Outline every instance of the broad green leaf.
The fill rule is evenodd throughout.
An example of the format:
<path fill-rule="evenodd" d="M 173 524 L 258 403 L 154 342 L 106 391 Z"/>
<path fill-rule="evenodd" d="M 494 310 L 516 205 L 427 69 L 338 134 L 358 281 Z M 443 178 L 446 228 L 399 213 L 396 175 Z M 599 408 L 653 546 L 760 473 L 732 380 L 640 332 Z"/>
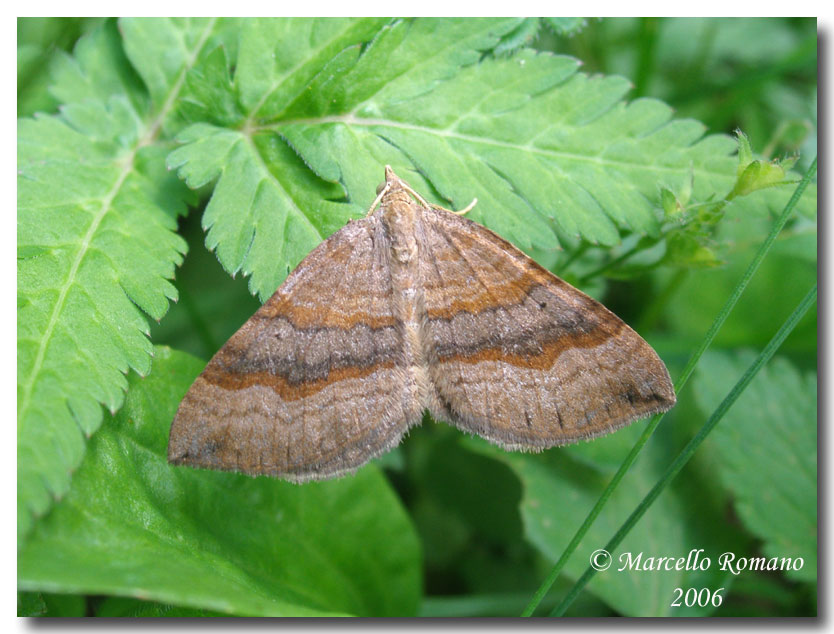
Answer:
<path fill-rule="evenodd" d="M 126 404 L 116 417 L 107 421 L 91 440 L 87 455 L 74 477 L 69 494 L 38 524 L 18 558 L 18 584 L 24 590 L 119 595 L 238 615 L 318 615 L 342 613 L 366 616 L 405 616 L 415 613 L 420 590 L 419 547 L 407 516 L 379 470 L 373 465 L 341 480 L 300 486 L 277 480 L 170 466 L 166 460 L 167 433 L 179 402 L 205 362 L 165 348 L 155 348 L 154 370 L 145 380 L 132 376 Z"/>
<path fill-rule="evenodd" d="M 160 134 L 170 118 L 189 63 L 194 63 L 214 24 L 206 23 L 201 36 L 147 44 L 140 54 L 165 60 L 165 79 L 155 78 L 150 101 L 121 49 L 121 35 L 110 21 L 78 42 L 75 56 L 56 65 L 53 95 L 64 102 L 59 115 L 18 121 L 18 536 L 20 541 L 54 501 L 64 495 L 83 456 L 87 439 L 98 429 L 102 419 L 101 403 L 112 412 L 120 408 L 128 384 L 124 376 L 131 368 L 143 376 L 149 371 L 151 348 L 144 313 L 159 321 L 177 294 L 170 280 L 185 251 L 185 243 L 176 233 L 176 218 L 194 198 L 176 177 L 165 169 L 164 156 L 170 151 Z M 157 94 L 166 80 L 170 83 L 163 99 Z"/>
<path fill-rule="evenodd" d="M 776 358 L 761 371 L 708 440 L 709 451 L 718 457 L 715 461 L 722 483 L 733 494 L 735 510 L 746 527 L 763 541 L 762 552 L 767 557 L 804 558 L 804 566 L 799 570 L 784 571 L 785 575 L 795 580 L 817 581 L 817 382 L 815 373 L 802 373 L 785 358 Z M 754 353 L 732 354 L 715 352 L 705 355 L 695 377 L 694 392 L 703 412 L 709 412 L 716 407 L 731 385 L 751 362 Z M 762 556 L 757 553 L 743 553 L 747 556 Z"/>
<path fill-rule="evenodd" d="M 709 587 L 715 589 L 727 585 L 730 573 L 720 571 L 716 560 L 721 553 L 732 550 L 737 538 L 728 531 L 715 529 L 723 521 L 709 501 L 685 482 L 672 488 L 661 496 L 616 552 L 610 568 L 596 575 L 587 589 L 620 614 L 631 616 L 692 616 L 709 614 L 713 607 L 671 607 L 674 587 Z M 551 562 L 558 558 L 606 485 L 608 480 L 641 431 L 639 425 L 634 425 L 609 436 L 536 455 L 502 452 L 473 439 L 469 445 L 506 462 L 521 480 L 523 492 L 520 508 L 527 538 Z M 616 491 L 565 567 L 564 574 L 574 580 L 587 568 L 591 553 L 603 546 L 654 483 L 675 451 L 666 434 L 659 434 Z M 713 564 L 706 570 L 620 570 L 628 561 L 626 553 L 630 553 L 633 562 L 642 552 L 641 561 L 645 565 L 648 558 L 668 557 L 685 559 L 693 549 L 705 549 L 700 557 L 708 556 Z"/>

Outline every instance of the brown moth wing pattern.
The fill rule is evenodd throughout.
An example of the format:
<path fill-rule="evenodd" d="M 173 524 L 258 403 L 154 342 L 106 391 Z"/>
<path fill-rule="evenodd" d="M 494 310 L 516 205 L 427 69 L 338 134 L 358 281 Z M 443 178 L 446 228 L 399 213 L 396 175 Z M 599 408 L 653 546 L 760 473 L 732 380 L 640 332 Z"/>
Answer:
<path fill-rule="evenodd" d="M 295 481 L 330 478 L 349 472 L 397 444 L 406 430 L 421 419 L 421 411 L 415 408 L 403 357 L 402 326 L 393 312 L 389 244 L 378 215 L 350 223 L 311 252 L 273 295 L 216 354 L 183 399 L 171 429 L 168 460 L 179 464 L 278 476 Z"/>
<path fill-rule="evenodd" d="M 422 208 L 421 252 L 432 255 L 420 259 L 425 306 L 423 342 L 440 408 L 432 414 L 508 449 L 541 449 L 602 435 L 653 413 L 669 409 L 675 404 L 675 394 L 664 364 L 646 342 L 608 309 L 541 267 L 508 242 L 478 224 L 447 211 Z"/>

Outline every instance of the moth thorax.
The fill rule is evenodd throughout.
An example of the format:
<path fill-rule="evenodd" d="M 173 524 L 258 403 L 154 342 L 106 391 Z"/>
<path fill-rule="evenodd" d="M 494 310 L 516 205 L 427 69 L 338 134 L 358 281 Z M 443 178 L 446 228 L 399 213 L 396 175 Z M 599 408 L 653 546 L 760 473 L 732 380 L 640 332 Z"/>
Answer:
<path fill-rule="evenodd" d="M 405 192 L 400 190 L 389 194 L 383 201 L 381 206 L 383 222 L 386 228 L 395 260 L 403 264 L 409 263 L 417 257 L 417 244 L 415 236 L 416 207 Z"/>

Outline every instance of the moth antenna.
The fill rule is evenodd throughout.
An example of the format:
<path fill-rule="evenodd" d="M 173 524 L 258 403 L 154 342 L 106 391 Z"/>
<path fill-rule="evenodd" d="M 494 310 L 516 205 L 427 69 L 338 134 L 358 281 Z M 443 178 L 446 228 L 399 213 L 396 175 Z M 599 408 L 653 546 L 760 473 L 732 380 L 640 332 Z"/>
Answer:
<path fill-rule="evenodd" d="M 431 207 L 435 209 L 445 211 L 453 214 L 462 216 L 471 211 L 478 202 L 478 198 L 473 198 L 472 202 L 468 206 L 463 209 L 457 211 L 446 208 L 441 206 L 432 204 Z"/>
<path fill-rule="evenodd" d="M 475 196 L 468 206 L 461 210 L 456 211 L 450 210 L 445 210 L 457 215 L 463 216 L 474 208 L 478 201 L 478 200 Z"/>
<path fill-rule="evenodd" d="M 437 205 L 428 202 L 408 185 L 402 181 L 400 182 L 404 189 L 423 205 L 423 206 L 445 211 L 458 215 L 464 215 L 470 211 L 478 203 L 477 198 L 473 198 L 472 202 L 464 209 L 456 211 Z"/>
<path fill-rule="evenodd" d="M 433 207 L 433 205 L 427 201 L 414 190 L 406 183 L 400 179 L 400 182 L 403 188 L 407 192 L 425 207 Z"/>

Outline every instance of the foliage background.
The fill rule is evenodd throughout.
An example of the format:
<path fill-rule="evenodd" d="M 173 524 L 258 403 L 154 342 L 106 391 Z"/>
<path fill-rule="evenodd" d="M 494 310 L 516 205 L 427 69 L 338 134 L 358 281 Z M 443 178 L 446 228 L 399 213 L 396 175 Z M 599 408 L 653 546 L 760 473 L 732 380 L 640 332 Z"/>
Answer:
<path fill-rule="evenodd" d="M 800 173 L 816 155 L 816 23 L 808 19 L 368 20 L 343 21 L 19 19 L 18 24 L 18 611 L 34 615 L 518 615 L 637 438 L 643 422 L 604 439 L 538 455 L 509 454 L 429 420 L 398 448 L 351 478 L 300 487 L 268 479 L 172 468 L 164 460 L 167 431 L 179 400 L 205 362 L 260 304 L 288 272 L 315 243 L 367 208 L 386 161 L 436 202 L 459 208 L 478 195 L 477 217 L 568 280 L 602 300 L 653 343 L 675 376 L 711 323 L 793 189 L 788 185 L 747 192 L 722 205 L 736 178 L 735 142 L 729 136 L 739 127 L 765 160 L 797 153 Z M 598 575 L 568 612 L 572 615 L 816 615 L 816 314 L 807 316 L 696 456 L 625 541 L 621 550 L 678 557 L 701 547 L 715 560 L 719 554 L 803 556 L 801 572 L 728 574 L 719 571 Z M 816 279 L 816 193 L 810 189 L 685 392 L 572 558 L 547 603 L 551 606 L 585 568 L 588 554 L 608 539 Z M 669 608 L 675 587 L 728 588 L 722 607 Z"/>

